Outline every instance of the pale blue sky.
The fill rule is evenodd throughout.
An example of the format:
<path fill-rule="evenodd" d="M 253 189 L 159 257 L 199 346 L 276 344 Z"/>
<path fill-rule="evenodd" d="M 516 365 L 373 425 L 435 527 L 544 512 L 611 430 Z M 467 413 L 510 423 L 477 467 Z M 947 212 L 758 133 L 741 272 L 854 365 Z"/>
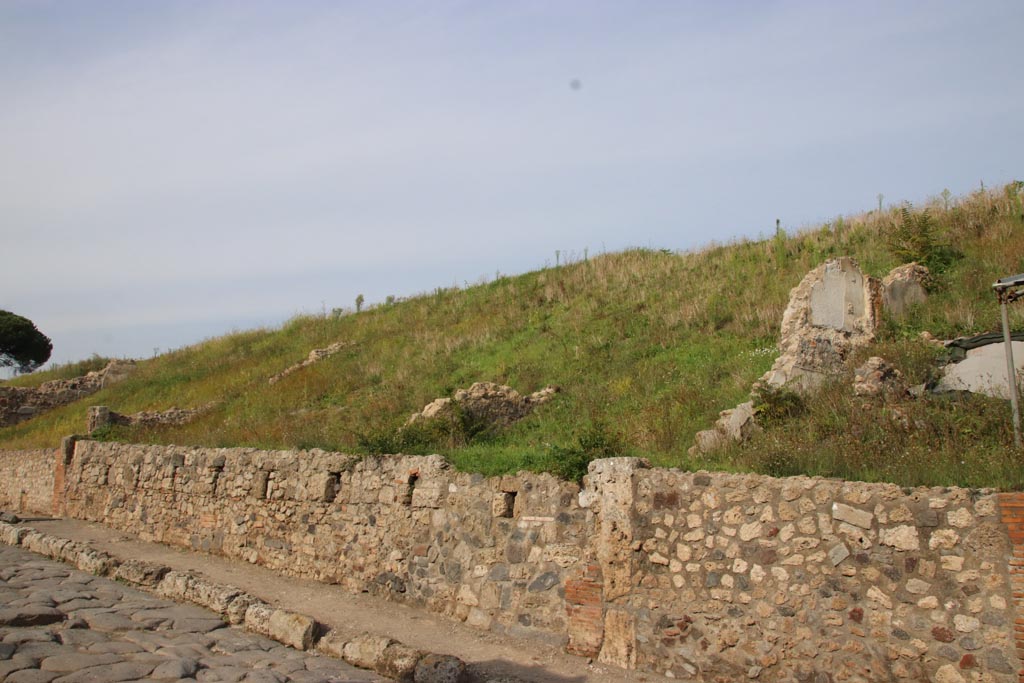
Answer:
<path fill-rule="evenodd" d="M 772 232 L 776 217 L 793 229 L 873 207 L 880 192 L 888 202 L 921 201 L 947 187 L 958 194 L 1024 176 L 1023 2 L 439 2 L 119 2 L 0 0 L 0 306 L 30 318 L 54 340 L 55 362 L 97 354 L 143 357 L 238 328 L 278 324 L 294 314 L 351 305 L 359 292 L 370 302 L 542 267 L 561 254 L 642 246 L 676 249 Z"/>

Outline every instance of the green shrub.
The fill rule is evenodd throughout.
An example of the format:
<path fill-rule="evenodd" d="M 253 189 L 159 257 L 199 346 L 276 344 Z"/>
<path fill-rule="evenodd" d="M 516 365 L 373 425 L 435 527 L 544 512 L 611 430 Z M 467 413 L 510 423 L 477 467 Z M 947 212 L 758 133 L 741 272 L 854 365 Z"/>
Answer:
<path fill-rule="evenodd" d="M 755 389 L 754 398 L 754 408 L 757 415 L 757 421 L 764 426 L 769 426 L 803 414 L 806 409 L 804 398 L 795 392 L 784 387 L 778 387 L 764 383 L 759 383 Z"/>
<path fill-rule="evenodd" d="M 964 255 L 942 239 L 942 231 L 932 215 L 927 209 L 917 212 L 912 211 L 909 205 L 901 207 L 899 223 L 893 226 L 886 237 L 886 244 L 890 252 L 902 263 L 917 262 L 927 267 L 930 272 L 937 275 L 947 270 L 956 261 Z"/>
<path fill-rule="evenodd" d="M 466 412 L 455 402 L 441 414 L 430 419 L 420 419 L 412 423 L 399 426 L 392 425 L 356 434 L 357 446 L 360 451 L 369 454 L 414 454 L 449 453 L 454 449 L 487 442 L 496 436 L 497 430 L 494 426 Z"/>
<path fill-rule="evenodd" d="M 552 451 L 553 461 L 551 470 L 553 474 L 569 481 L 581 482 L 583 477 L 587 473 L 589 464 L 592 460 L 620 456 L 624 454 L 626 450 L 622 437 L 609 429 L 607 425 L 599 421 L 593 423 L 583 432 L 576 437 L 574 444 L 566 447 L 553 447 Z"/>

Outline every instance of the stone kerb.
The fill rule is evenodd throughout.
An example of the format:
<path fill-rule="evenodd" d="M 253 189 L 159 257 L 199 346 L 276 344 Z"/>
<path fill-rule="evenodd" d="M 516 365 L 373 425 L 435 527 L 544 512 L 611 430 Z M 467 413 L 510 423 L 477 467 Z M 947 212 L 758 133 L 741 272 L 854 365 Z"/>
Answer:
<path fill-rule="evenodd" d="M 194 603 L 211 610 L 230 624 L 241 626 L 298 650 L 311 650 L 315 647 L 319 652 L 406 683 L 458 683 L 466 679 L 466 664 L 456 657 L 417 650 L 391 638 L 366 632 L 344 637 L 306 615 L 274 607 L 235 587 L 211 582 L 198 572 L 173 570 L 163 565 L 131 559 L 117 558 L 82 543 L 39 532 L 27 527 L 0 522 L 0 543 L 22 546 L 35 553 L 76 566 L 80 570 L 100 576 L 113 578 L 173 600 Z M 84 680 L 119 680 L 114 673 L 104 671 Z M 383 647 L 375 648 L 366 645 L 383 642 Z"/>
<path fill-rule="evenodd" d="M 582 489 L 547 475 L 525 474 L 491 478 L 454 471 L 438 456 L 356 458 L 328 452 L 274 453 L 244 449 L 203 449 L 79 442 L 67 474 L 67 508 L 74 515 L 180 545 L 241 558 L 288 573 L 341 584 L 454 616 L 482 629 L 563 641 L 569 650 L 610 664 L 683 678 L 784 680 L 957 680 L 1016 681 L 1014 591 L 1009 572 L 1010 548 L 994 492 L 957 489 L 901 489 L 893 485 L 655 469 L 634 458 L 594 461 Z"/>

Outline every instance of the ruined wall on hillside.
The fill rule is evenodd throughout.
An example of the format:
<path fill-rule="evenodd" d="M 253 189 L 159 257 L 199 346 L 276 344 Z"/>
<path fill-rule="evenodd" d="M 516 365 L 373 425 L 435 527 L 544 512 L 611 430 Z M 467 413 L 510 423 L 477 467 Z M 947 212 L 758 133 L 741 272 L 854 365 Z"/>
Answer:
<path fill-rule="evenodd" d="M 50 513 L 53 501 L 55 452 L 52 448 L 20 451 L 0 451 L 0 509 L 20 513 Z"/>
<path fill-rule="evenodd" d="M 1016 681 L 1014 622 L 1010 537 L 1023 544 L 1024 521 L 1016 521 L 1013 495 L 961 489 L 901 489 L 893 485 L 651 469 L 629 457 L 595 461 L 582 489 L 542 474 L 491 478 L 452 471 L 439 456 L 360 458 L 318 451 L 296 453 L 77 442 L 67 468 L 63 505 L 70 516 L 102 522 L 152 539 L 236 557 L 293 574 L 372 591 L 462 619 L 480 628 L 563 640 L 570 651 L 623 667 L 700 680 L 956 680 Z"/>
<path fill-rule="evenodd" d="M 47 381 L 36 387 L 22 387 L 0 386 L 0 427 L 14 425 L 55 409 L 69 404 L 91 395 L 128 377 L 135 370 L 135 361 L 114 360 L 109 362 L 104 368 L 76 378 Z"/>

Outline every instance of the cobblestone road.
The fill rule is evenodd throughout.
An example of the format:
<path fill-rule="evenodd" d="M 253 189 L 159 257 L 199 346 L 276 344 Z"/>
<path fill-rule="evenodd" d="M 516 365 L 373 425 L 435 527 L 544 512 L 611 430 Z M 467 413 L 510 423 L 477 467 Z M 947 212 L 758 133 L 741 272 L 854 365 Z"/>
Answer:
<path fill-rule="evenodd" d="M 340 661 L 297 651 L 265 638 L 226 625 L 217 615 L 195 606 L 177 604 L 68 567 L 18 548 L 0 546 L 0 681 L 15 683 L 111 683 L 136 680 L 235 681 L 311 683 L 333 681 L 353 682 L 387 681 L 375 674 L 356 669 Z"/>

